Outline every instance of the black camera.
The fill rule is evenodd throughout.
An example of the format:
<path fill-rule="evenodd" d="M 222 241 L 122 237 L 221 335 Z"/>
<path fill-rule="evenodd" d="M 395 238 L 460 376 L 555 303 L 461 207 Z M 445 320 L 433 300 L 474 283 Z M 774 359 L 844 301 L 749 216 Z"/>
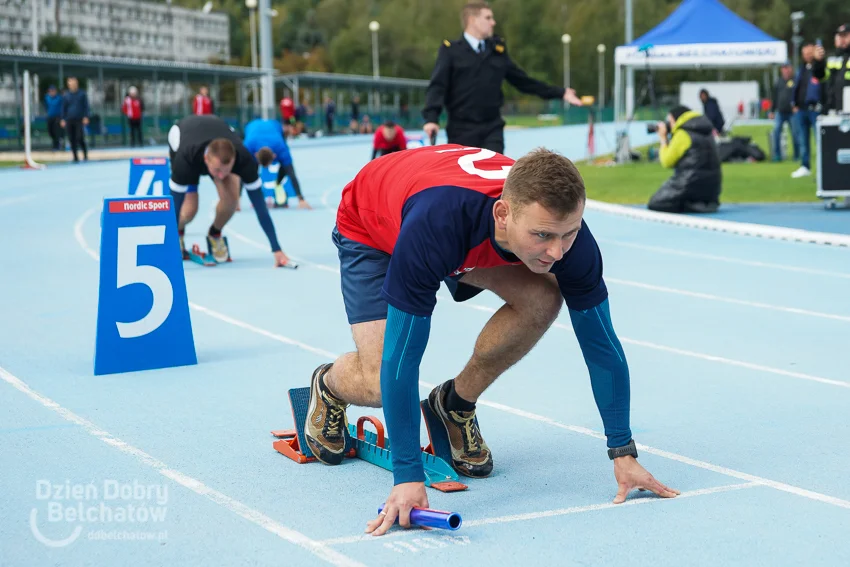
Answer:
<path fill-rule="evenodd" d="M 649 123 L 651 124 L 647 124 L 646 128 L 648 134 L 656 133 L 658 130 L 658 124 L 656 123 Z"/>

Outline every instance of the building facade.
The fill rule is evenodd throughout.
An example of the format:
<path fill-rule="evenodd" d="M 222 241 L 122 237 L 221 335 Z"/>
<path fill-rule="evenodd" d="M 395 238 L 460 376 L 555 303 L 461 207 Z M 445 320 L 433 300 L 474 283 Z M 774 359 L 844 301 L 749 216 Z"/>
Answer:
<path fill-rule="evenodd" d="M 36 3 L 36 32 L 38 37 L 56 33 L 75 38 L 84 54 L 204 63 L 216 59 L 228 60 L 230 51 L 228 15 L 221 13 L 210 13 L 173 6 L 169 3 L 159 3 L 137 0 L 6 0 L 0 3 L 0 47 L 31 50 L 33 43 L 33 2 Z"/>
<path fill-rule="evenodd" d="M 0 0 L 0 48 L 33 50 L 33 38 L 58 33 L 63 36 L 74 37 L 85 55 L 200 63 L 227 61 L 230 51 L 229 17 L 223 13 L 211 13 L 174 6 L 169 3 L 138 0 Z M 90 101 L 102 110 L 118 112 L 125 88 L 135 81 L 127 80 L 109 87 L 111 95 L 89 88 Z M 178 104 L 192 93 L 189 85 L 162 82 L 156 85 L 161 105 Z M 0 116 L 16 113 L 14 77 L 0 75 Z M 154 103 L 154 85 L 137 83 L 147 106 Z M 33 29 L 33 2 L 35 2 L 35 29 Z"/>

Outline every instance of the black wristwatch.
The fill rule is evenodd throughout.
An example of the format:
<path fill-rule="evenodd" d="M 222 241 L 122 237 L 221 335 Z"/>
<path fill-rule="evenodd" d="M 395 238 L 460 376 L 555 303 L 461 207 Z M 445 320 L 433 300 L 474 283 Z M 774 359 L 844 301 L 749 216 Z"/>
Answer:
<path fill-rule="evenodd" d="M 616 448 L 608 448 L 608 458 L 612 460 L 619 457 L 631 455 L 637 459 L 638 455 L 634 440 L 630 440 L 628 444 L 624 446 Z"/>

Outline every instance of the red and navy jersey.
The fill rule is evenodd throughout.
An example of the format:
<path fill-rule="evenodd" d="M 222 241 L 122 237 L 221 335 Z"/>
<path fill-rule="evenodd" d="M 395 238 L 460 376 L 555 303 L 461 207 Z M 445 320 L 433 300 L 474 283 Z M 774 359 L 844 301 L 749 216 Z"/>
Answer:
<path fill-rule="evenodd" d="M 211 99 L 207 96 L 197 94 L 193 101 L 193 114 L 198 115 L 208 115 L 213 113 L 213 103 Z"/>
<path fill-rule="evenodd" d="M 295 113 L 295 108 L 293 100 L 287 97 L 284 97 L 279 104 L 281 115 L 284 121 L 291 119 Z"/>
<path fill-rule="evenodd" d="M 142 101 L 138 98 L 134 98 L 130 96 L 126 96 L 122 106 L 122 112 L 126 115 L 129 120 L 140 120 L 144 109 Z"/>
<path fill-rule="evenodd" d="M 452 145 L 413 149 L 388 155 L 368 163 L 344 189 L 337 216 L 337 229 L 343 236 L 392 255 L 382 291 L 385 299 L 397 309 L 416 315 L 430 316 L 436 303 L 436 294 L 442 281 L 448 277 L 457 277 L 474 269 L 521 263 L 518 258 L 496 245 L 493 206 L 501 195 L 505 179 L 514 160 L 489 150 Z M 568 306 L 576 310 L 590 309 L 608 298 L 602 275 L 602 260 L 597 244 L 584 221 L 582 226 L 571 249 L 549 271 L 555 274 Z"/>
<path fill-rule="evenodd" d="M 384 127 L 377 128 L 373 140 L 373 148 L 377 150 L 387 150 L 391 149 L 406 150 L 407 146 L 406 137 L 404 131 L 400 126 L 396 125 L 393 127 L 395 134 L 391 141 L 385 137 L 384 131 Z"/>

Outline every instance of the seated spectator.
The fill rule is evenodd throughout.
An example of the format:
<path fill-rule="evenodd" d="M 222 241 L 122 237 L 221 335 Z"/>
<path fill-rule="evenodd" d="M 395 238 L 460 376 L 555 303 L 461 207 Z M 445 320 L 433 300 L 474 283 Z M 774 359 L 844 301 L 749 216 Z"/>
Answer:
<path fill-rule="evenodd" d="M 658 123 L 658 133 L 660 141 L 659 161 L 663 167 L 675 169 L 674 173 L 651 198 L 648 204 L 650 210 L 673 213 L 694 212 L 716 212 L 720 205 L 719 200 L 722 179 L 720 159 L 712 133 L 713 126 L 706 117 L 683 106 L 677 106 L 670 111 L 665 122 Z M 673 134 L 668 144 L 667 138 L 668 132 Z"/>
<path fill-rule="evenodd" d="M 360 124 L 359 129 L 360 134 L 371 134 L 373 131 L 373 126 L 370 119 L 369 115 L 364 115 Z"/>
<path fill-rule="evenodd" d="M 372 159 L 391 153 L 407 149 L 406 137 L 403 129 L 391 120 L 389 120 L 376 130 L 373 142 L 373 148 Z"/>
<path fill-rule="evenodd" d="M 704 109 L 704 116 L 709 120 L 717 134 L 722 134 L 724 131 L 725 121 L 716 99 L 710 96 L 706 89 L 702 89 L 699 94 L 700 100 L 702 101 Z"/>

